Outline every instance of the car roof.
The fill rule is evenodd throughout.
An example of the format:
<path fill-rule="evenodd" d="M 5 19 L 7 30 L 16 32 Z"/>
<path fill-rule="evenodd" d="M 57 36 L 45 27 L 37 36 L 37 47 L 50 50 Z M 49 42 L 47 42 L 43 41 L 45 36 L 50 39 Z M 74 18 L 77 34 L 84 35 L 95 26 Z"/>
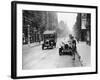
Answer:
<path fill-rule="evenodd" d="M 44 34 L 54 34 L 56 32 L 53 30 L 48 30 L 43 33 Z"/>

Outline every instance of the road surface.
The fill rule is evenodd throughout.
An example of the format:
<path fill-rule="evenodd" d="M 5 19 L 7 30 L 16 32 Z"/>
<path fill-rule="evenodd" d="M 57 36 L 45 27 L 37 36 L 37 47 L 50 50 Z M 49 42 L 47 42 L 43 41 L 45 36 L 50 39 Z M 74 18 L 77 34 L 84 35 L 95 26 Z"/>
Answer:
<path fill-rule="evenodd" d="M 86 45 L 86 43 L 80 42 L 77 46 L 79 54 L 80 54 L 82 59 L 81 63 L 76 55 L 76 59 L 73 63 L 72 56 L 68 55 L 65 55 L 59 56 L 59 52 L 57 51 L 59 51 L 59 47 L 57 46 L 56 48 L 52 49 L 50 49 L 42 50 L 42 45 L 33 46 L 29 47 L 28 45 L 23 45 L 22 52 L 22 69 L 46 69 L 55 68 L 59 68 L 74 67 L 81 67 L 83 63 L 83 66 L 87 66 L 90 65 L 90 46 Z"/>

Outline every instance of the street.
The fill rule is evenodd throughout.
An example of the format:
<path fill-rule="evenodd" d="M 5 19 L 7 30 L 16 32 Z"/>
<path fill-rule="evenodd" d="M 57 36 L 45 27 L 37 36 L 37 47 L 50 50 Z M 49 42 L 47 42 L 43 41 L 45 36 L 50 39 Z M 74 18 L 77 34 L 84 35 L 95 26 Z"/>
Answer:
<path fill-rule="evenodd" d="M 65 55 L 59 56 L 59 52 L 57 51 L 59 51 L 59 47 L 57 46 L 56 48 L 52 49 L 50 49 L 42 50 L 42 46 L 41 44 L 36 46 L 32 46 L 30 47 L 27 45 L 23 45 L 22 52 L 22 69 L 45 69 L 60 68 L 73 67 L 88 66 L 90 65 L 90 46 L 88 46 L 85 42 L 81 42 L 77 44 L 77 48 L 78 52 L 79 53 L 81 57 L 81 61 L 80 62 L 78 58 L 76 55 L 75 60 L 73 63 L 72 56 L 68 55 Z"/>
<path fill-rule="evenodd" d="M 22 40 L 23 38 L 22 53 L 22 69 L 50 69 L 58 68 L 75 67 L 80 67 L 91 66 L 91 44 L 91 14 L 87 13 L 77 13 L 65 12 L 67 13 L 52 11 L 41 11 L 27 10 L 23 10 L 23 30 L 22 34 L 23 34 Z M 77 46 L 77 50 L 78 54 L 81 56 L 80 60 L 78 55 L 75 55 L 75 60 L 73 60 L 73 56 L 69 55 L 59 55 L 59 48 L 67 43 L 69 43 L 68 40 L 69 36 L 71 40 L 75 38 L 74 44 L 75 42 L 75 46 L 73 49 Z M 44 44 L 52 45 L 51 44 L 52 41 L 53 45 L 56 45 L 56 48 L 51 49 L 47 49 L 43 50 L 41 50 L 45 48 L 41 46 L 44 40 Z M 76 41 L 78 41 L 80 42 L 78 43 L 76 44 Z M 49 39 L 53 39 L 52 38 L 54 39 L 50 41 Z M 70 47 L 72 47 L 71 45 L 70 43 Z M 57 41 L 57 42 L 54 41 L 58 40 Z M 65 50 L 64 50 L 65 52 L 67 51 Z M 85 43 L 87 42 L 88 44 Z"/>

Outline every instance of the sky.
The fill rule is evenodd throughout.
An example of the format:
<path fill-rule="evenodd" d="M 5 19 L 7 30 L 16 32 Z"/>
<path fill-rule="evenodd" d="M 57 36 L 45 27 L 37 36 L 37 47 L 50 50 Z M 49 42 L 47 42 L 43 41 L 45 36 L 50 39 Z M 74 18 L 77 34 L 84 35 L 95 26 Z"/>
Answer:
<path fill-rule="evenodd" d="M 64 22 L 68 27 L 71 32 L 72 32 L 72 29 L 76 21 L 77 13 L 57 13 L 58 17 L 58 22 L 63 21 L 64 21 Z"/>

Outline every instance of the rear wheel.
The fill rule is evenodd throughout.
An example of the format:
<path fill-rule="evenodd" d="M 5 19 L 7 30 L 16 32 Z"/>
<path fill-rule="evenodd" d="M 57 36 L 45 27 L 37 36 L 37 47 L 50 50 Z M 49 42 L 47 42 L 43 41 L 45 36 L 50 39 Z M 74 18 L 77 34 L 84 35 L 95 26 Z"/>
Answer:
<path fill-rule="evenodd" d="M 42 44 L 42 50 L 44 50 L 44 44 Z"/>
<path fill-rule="evenodd" d="M 54 46 L 56 49 L 56 42 Z"/>

